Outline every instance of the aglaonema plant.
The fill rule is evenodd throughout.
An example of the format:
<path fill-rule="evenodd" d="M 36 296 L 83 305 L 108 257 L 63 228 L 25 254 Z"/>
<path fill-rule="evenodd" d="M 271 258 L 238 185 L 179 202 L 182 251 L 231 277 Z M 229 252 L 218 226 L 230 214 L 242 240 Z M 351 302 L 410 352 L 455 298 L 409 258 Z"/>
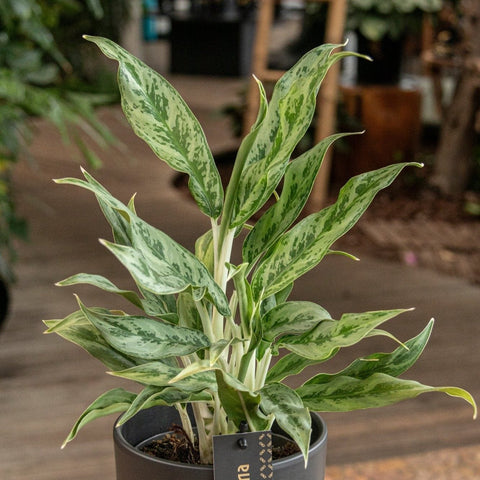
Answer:
<path fill-rule="evenodd" d="M 342 134 L 330 136 L 293 161 L 291 154 L 313 119 L 317 92 L 330 66 L 351 53 L 337 50 L 339 45 L 323 45 L 309 52 L 277 82 L 269 103 L 259 81 L 260 101 L 257 120 L 240 146 L 226 194 L 202 128 L 178 93 L 164 78 L 112 41 L 97 37 L 85 37 L 98 45 L 106 56 L 119 62 L 118 79 L 124 112 L 135 133 L 146 142 L 160 159 L 176 170 L 189 175 L 189 189 L 200 210 L 211 219 L 211 228 L 197 240 L 194 254 L 137 215 L 133 198 L 126 204 L 116 199 L 85 170 L 83 179 L 67 178 L 55 181 L 81 187 L 93 192 L 113 232 L 113 241 L 101 240 L 102 244 L 127 268 L 139 291 L 123 290 L 102 276 L 82 273 L 63 280 L 59 285 L 89 284 L 125 298 L 141 313 L 129 314 L 99 307 L 88 307 L 78 298 L 78 310 L 63 319 L 45 321 L 49 332 L 54 332 L 85 349 L 109 368 L 112 375 L 133 381 L 141 386 L 139 393 L 117 388 L 100 395 L 81 415 L 65 442 L 72 440 L 80 428 L 92 420 L 112 413 L 125 412 L 118 422 L 123 423 L 143 409 L 158 405 L 173 405 L 181 416 L 183 427 L 193 442 L 197 436 L 201 463 L 212 463 L 212 436 L 236 432 L 244 420 L 252 431 L 269 430 L 274 421 L 296 442 L 307 460 L 311 427 L 310 411 L 335 412 L 384 406 L 428 392 L 441 392 L 466 400 L 476 410 L 475 401 L 467 391 L 454 387 L 434 387 L 398 377 L 418 359 L 430 336 L 432 320 L 418 336 L 398 345 L 391 353 L 378 353 L 359 359 L 336 374 L 318 373 L 296 389 L 288 386 L 288 377 L 298 374 L 307 366 L 320 364 L 364 338 L 379 335 L 394 337 L 379 327 L 406 310 L 398 309 L 345 314 L 335 320 L 323 307 L 309 301 L 288 301 L 294 282 L 333 252 L 332 244 L 353 227 L 378 192 L 389 185 L 406 166 L 420 166 L 414 163 L 396 164 L 351 178 L 341 190 L 335 203 L 297 222 L 310 194 L 327 148 Z M 277 199 L 251 227 L 248 222 L 273 195 Z M 233 265 L 231 255 L 234 242 L 241 242 L 242 263 Z M 192 426 L 186 407 L 191 403 L 196 429 Z M 281 193 L 275 192 L 283 179 Z"/>

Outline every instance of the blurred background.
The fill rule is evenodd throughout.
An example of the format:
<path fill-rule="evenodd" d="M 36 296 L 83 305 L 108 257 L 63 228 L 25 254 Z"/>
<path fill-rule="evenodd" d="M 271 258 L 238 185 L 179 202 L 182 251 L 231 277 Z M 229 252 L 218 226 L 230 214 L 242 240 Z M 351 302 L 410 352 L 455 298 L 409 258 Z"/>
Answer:
<path fill-rule="evenodd" d="M 78 175 L 81 163 L 124 199 L 139 191 L 138 208 L 175 238 L 189 245 L 208 226 L 191 210 L 184 176 L 169 172 L 130 131 L 122 117 L 116 83 L 116 65 L 104 58 L 82 35 L 102 35 L 116 41 L 167 78 L 179 90 L 201 122 L 223 177 L 228 178 L 235 152 L 256 108 L 251 78 L 253 72 L 268 86 L 311 48 L 325 42 L 348 43 L 345 48 L 370 56 L 373 61 L 350 57 L 327 76 L 314 124 L 294 154 L 300 154 L 321 136 L 338 131 L 366 132 L 340 141 L 331 152 L 309 209 L 330 203 L 348 177 L 395 162 L 416 160 L 425 168 L 408 170 L 388 191 L 381 193 L 363 219 L 338 246 L 366 259 L 359 277 L 333 263 L 326 266 L 333 292 L 325 284 L 325 273 L 315 272 L 309 282 L 323 291 L 324 303 L 343 311 L 358 299 L 368 308 L 397 305 L 411 301 L 420 308 L 399 334 L 415 332 L 433 315 L 440 318 L 432 352 L 417 373 L 433 383 L 449 381 L 478 393 L 478 313 L 480 305 L 480 135 L 480 2 L 473 0 L 335 0 L 329 1 L 263 0 L 1 0 L 0 5 L 0 320 L 4 323 L 0 331 L 0 430 L 7 433 L 0 442 L 0 478 L 15 480 L 113 478 L 109 422 L 94 426 L 78 444 L 61 453 L 57 449 L 75 416 L 96 396 L 97 387 L 111 381 L 76 348 L 41 336 L 41 320 L 67 314 L 73 305 L 70 293 L 53 287 L 54 283 L 82 269 L 96 274 L 98 268 L 122 282 L 125 274 L 107 259 L 95 239 L 109 234 L 88 195 L 53 185 L 50 178 Z M 479 428 L 462 409 L 460 424 L 449 404 L 422 401 L 412 420 L 407 407 L 398 413 L 360 414 L 343 420 L 332 416 L 331 478 L 426 478 L 475 479 L 480 472 Z M 435 410 L 435 427 L 418 419 Z M 365 442 L 351 439 L 351 430 L 367 435 Z M 358 284 L 374 285 L 374 293 L 366 293 Z M 433 476 L 415 476 L 422 467 Z M 94 303 L 96 294 L 86 291 Z"/>

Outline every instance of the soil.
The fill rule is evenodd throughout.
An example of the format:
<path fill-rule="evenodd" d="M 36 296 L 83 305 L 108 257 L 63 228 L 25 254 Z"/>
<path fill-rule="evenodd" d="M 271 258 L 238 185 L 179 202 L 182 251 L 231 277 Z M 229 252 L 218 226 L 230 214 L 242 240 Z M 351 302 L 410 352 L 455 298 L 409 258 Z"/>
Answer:
<path fill-rule="evenodd" d="M 173 425 L 171 434 L 167 434 L 163 438 L 155 440 L 141 448 L 141 451 L 150 455 L 167 460 L 190 464 L 200 464 L 200 458 L 197 441 L 193 445 L 181 426 Z M 273 460 L 286 457 L 294 454 L 300 451 L 297 445 L 293 441 L 288 441 L 280 446 L 273 446 L 272 451 L 272 456 Z"/>
<path fill-rule="evenodd" d="M 141 451 L 150 455 L 167 460 L 190 464 L 200 464 L 200 458 L 198 446 L 193 444 L 180 426 L 174 425 L 172 428 L 172 434 L 166 434 L 163 438 L 155 440 L 141 448 Z"/>

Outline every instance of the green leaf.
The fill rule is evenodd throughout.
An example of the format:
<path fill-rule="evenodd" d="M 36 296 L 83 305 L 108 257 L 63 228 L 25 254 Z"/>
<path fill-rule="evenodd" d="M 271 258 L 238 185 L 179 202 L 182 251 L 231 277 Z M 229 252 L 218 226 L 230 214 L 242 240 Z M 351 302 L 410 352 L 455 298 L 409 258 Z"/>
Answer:
<path fill-rule="evenodd" d="M 320 360 L 330 357 L 333 351 L 338 348 L 350 346 L 356 344 L 371 332 L 374 328 L 388 320 L 409 310 L 399 309 L 393 310 L 377 311 L 361 313 L 350 313 L 342 315 L 341 320 L 325 320 L 311 330 L 301 335 L 288 335 L 281 338 L 278 345 L 287 349 L 301 356 L 315 360 Z"/>
<path fill-rule="evenodd" d="M 79 430 L 88 423 L 96 419 L 112 414 L 126 411 L 134 400 L 137 395 L 121 388 L 117 388 L 104 393 L 99 397 L 84 411 L 75 424 L 61 447 L 64 448 L 66 444 L 75 438 Z"/>
<path fill-rule="evenodd" d="M 142 220 L 135 215 L 122 204 L 114 199 L 111 205 L 120 210 L 130 218 L 131 239 L 132 246 L 120 245 L 104 240 L 100 242 L 107 247 L 128 270 L 139 286 L 156 294 L 167 295 L 183 291 L 191 286 L 196 290 L 193 294 L 198 296 L 198 301 L 203 296 L 204 288 L 208 289 L 208 297 L 215 305 L 221 314 L 226 315 L 230 314 L 227 297 L 215 282 L 205 266 L 189 251 L 162 232 Z M 63 179 L 62 183 L 74 183 L 85 188 L 93 190 L 91 185 L 76 179 Z"/>
<path fill-rule="evenodd" d="M 302 400 L 297 393 L 288 386 L 278 383 L 274 383 L 265 386 L 259 391 L 261 398 L 261 407 L 264 413 L 270 415 L 274 415 L 278 424 L 298 445 L 304 457 L 306 464 L 310 442 L 311 430 L 311 418 L 309 410 L 305 407 Z"/>
<path fill-rule="evenodd" d="M 293 161 L 289 163 L 285 173 L 282 191 L 279 200 L 262 215 L 246 238 L 243 247 L 243 262 L 254 263 L 297 218 L 300 214 L 308 199 L 327 150 L 335 140 L 349 134 L 335 134 L 324 139 L 311 149 Z"/>
<path fill-rule="evenodd" d="M 149 360 L 155 360 L 173 356 L 180 356 L 189 354 L 209 346 L 209 340 L 202 332 L 169 324 L 139 316 L 102 314 L 86 307 L 79 300 L 79 305 L 86 318 L 97 328 L 108 343 L 117 350 L 127 355 Z"/>
<path fill-rule="evenodd" d="M 336 377 L 327 383 L 304 385 L 296 390 L 306 406 L 314 411 L 333 412 L 351 411 L 361 409 L 381 407 L 418 396 L 419 394 L 431 392 L 442 392 L 454 397 L 462 398 L 473 406 L 475 418 L 477 410 L 475 402 L 471 395 L 464 390 L 456 387 L 435 387 L 427 386 L 415 381 L 400 379 L 381 373 L 376 373 L 364 379 L 359 379 L 344 376 Z"/>
<path fill-rule="evenodd" d="M 107 57 L 119 62 L 118 79 L 123 111 L 135 133 L 147 143 L 156 155 L 174 169 L 188 174 L 190 191 L 202 211 L 212 218 L 217 218 L 221 212 L 223 201 L 223 190 L 220 177 L 203 131 L 198 121 L 176 90 L 160 75 L 121 47 L 110 40 L 99 37 L 85 36 L 86 39 L 96 44 Z"/>
<path fill-rule="evenodd" d="M 170 383 L 182 370 L 182 368 L 170 366 L 160 361 L 154 361 L 123 370 L 119 371 L 110 372 L 111 375 L 135 381 L 146 385 L 150 385 L 162 387 L 173 387 L 186 392 L 216 391 L 217 387 L 213 371 L 200 372 L 182 379 L 174 383 Z"/>
<path fill-rule="evenodd" d="M 190 328 L 197 330 L 202 330 L 202 321 L 197 308 L 194 300 L 192 296 L 189 292 L 183 292 L 178 295 L 177 303 L 177 307 L 179 320 L 179 326 Z"/>
<path fill-rule="evenodd" d="M 159 295 L 144 289 L 139 286 L 139 289 L 144 299 L 141 300 L 143 309 L 148 316 L 159 317 L 170 323 L 178 324 L 178 318 L 176 300 L 177 302 L 176 295 Z"/>
<path fill-rule="evenodd" d="M 211 229 L 204 234 L 196 240 L 195 247 L 195 255 L 207 268 L 209 272 L 213 275 L 214 267 L 214 262 L 213 239 L 213 233 Z"/>
<path fill-rule="evenodd" d="M 116 286 L 108 279 L 100 275 L 93 274 L 79 273 L 61 281 L 56 284 L 58 286 L 69 286 L 81 284 L 86 284 L 94 286 L 110 293 L 118 294 L 136 306 L 142 309 L 142 303 L 136 292 L 120 289 Z"/>
<path fill-rule="evenodd" d="M 287 302 L 277 306 L 270 310 L 262 317 L 261 321 L 264 339 L 271 342 L 278 336 L 286 334 L 301 334 L 310 330 L 324 320 L 331 320 L 330 314 L 322 307 L 312 302 L 302 301 L 296 301 L 292 302 Z"/>
<path fill-rule="evenodd" d="M 421 333 L 415 337 L 405 342 L 405 346 L 401 346 L 390 353 L 376 353 L 356 360 L 346 368 L 338 373 L 334 374 L 318 374 L 306 382 L 305 385 L 328 383 L 334 378 L 345 376 L 361 379 L 365 379 L 375 373 L 381 373 L 396 377 L 408 370 L 417 360 L 423 351 L 429 339 L 434 323 L 432 319 Z"/>
<path fill-rule="evenodd" d="M 268 199 L 282 178 L 293 150 L 304 135 L 312 120 L 316 104 L 316 96 L 321 83 L 331 65 L 344 56 L 351 55 L 348 51 L 331 55 L 332 51 L 339 46 L 326 44 L 314 49 L 303 56 L 295 66 L 285 73 L 275 86 L 268 110 L 262 122 L 256 126 L 257 131 L 256 136 L 249 150 L 236 191 L 236 202 L 230 226 L 234 228 L 246 222 Z"/>
<path fill-rule="evenodd" d="M 216 370 L 215 373 L 218 386 L 218 392 L 222 406 L 225 410 L 230 421 L 238 428 L 242 421 L 247 421 L 251 431 L 260 431 L 267 430 L 271 424 L 272 419 L 263 415 L 259 408 L 261 397 L 259 394 L 252 393 L 244 384 L 223 370 Z"/>
<path fill-rule="evenodd" d="M 184 379 L 196 374 L 205 372 L 213 370 L 216 368 L 209 360 L 200 360 L 190 364 L 183 368 L 175 377 L 171 379 L 169 383 L 173 384 Z"/>
<path fill-rule="evenodd" d="M 249 264 L 243 264 L 236 266 L 229 264 L 227 266 L 230 272 L 230 276 L 233 280 L 237 297 L 240 316 L 240 321 L 245 335 L 250 335 L 252 331 L 252 320 L 254 308 L 253 300 L 250 286 L 246 278 L 247 273 L 246 270 Z"/>
<path fill-rule="evenodd" d="M 105 341 L 99 330 L 91 325 L 80 310 L 68 316 L 63 320 L 48 320 L 44 322 L 49 328 L 46 333 L 54 332 L 63 338 L 79 346 L 89 353 L 93 357 L 99 360 L 110 369 L 115 370 L 121 370 L 129 368 L 136 365 L 136 359 L 123 354 L 115 349 Z"/>
<path fill-rule="evenodd" d="M 212 397 L 209 393 L 195 392 L 196 393 L 182 391 L 172 387 L 158 387 L 149 385 L 142 390 L 131 404 L 128 410 L 122 416 L 117 423 L 117 426 L 122 425 L 141 410 L 153 407 L 159 405 L 164 405 L 171 406 L 180 403 L 204 401 L 210 401 Z"/>
<path fill-rule="evenodd" d="M 117 199 L 85 170 L 81 168 L 82 173 L 87 181 L 75 178 L 68 178 L 54 179 L 55 183 L 72 185 L 86 189 L 94 193 L 101 209 L 105 217 L 112 229 L 114 241 L 122 245 L 131 246 L 131 237 L 129 221 L 131 210 Z"/>
<path fill-rule="evenodd" d="M 290 353 L 280 358 L 269 370 L 266 379 L 266 383 L 279 382 L 289 376 L 298 374 L 308 366 L 321 363 L 333 357 L 340 350 L 337 348 L 332 351 L 330 356 L 321 360 L 314 360 L 300 356 L 294 353 Z"/>
<path fill-rule="evenodd" d="M 195 288 L 207 288 L 209 296 L 219 311 L 223 315 L 230 315 L 228 301 L 224 293 L 215 281 L 203 263 L 202 263 L 188 250 L 173 240 L 164 233 L 145 222 L 137 217 L 132 217 L 131 221 L 132 237 L 134 247 L 142 252 L 146 259 L 154 265 L 158 265 L 161 267 L 166 264 L 163 269 L 167 274 L 176 275 L 177 279 Z"/>
<path fill-rule="evenodd" d="M 357 176 L 350 179 L 340 192 L 336 203 L 315 214 L 310 215 L 280 237 L 261 261 L 252 279 L 252 290 L 256 299 L 265 298 L 282 289 L 317 265 L 329 251 L 332 244 L 354 226 L 379 191 L 391 184 L 405 166 L 420 164 L 410 163 L 393 165 Z"/>

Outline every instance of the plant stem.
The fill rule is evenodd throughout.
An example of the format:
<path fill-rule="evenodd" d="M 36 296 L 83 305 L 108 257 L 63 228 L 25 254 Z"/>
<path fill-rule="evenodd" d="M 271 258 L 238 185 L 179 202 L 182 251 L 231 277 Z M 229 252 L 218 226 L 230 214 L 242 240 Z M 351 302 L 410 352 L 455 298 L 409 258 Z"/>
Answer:
<path fill-rule="evenodd" d="M 218 262 L 215 266 L 214 275 L 214 279 L 223 291 L 226 292 L 227 278 L 227 272 L 226 263 L 230 261 L 233 244 L 234 235 L 234 231 L 230 230 L 225 238 L 219 239 L 222 243 L 218 246 L 219 250 L 216 256 Z M 222 339 L 224 335 L 224 331 L 223 316 L 214 307 L 212 315 L 212 329 L 216 340 Z"/>
<path fill-rule="evenodd" d="M 269 349 L 264 355 L 262 359 L 258 362 L 256 376 L 255 386 L 255 390 L 260 390 L 264 385 L 271 361 L 272 355 Z"/>
<path fill-rule="evenodd" d="M 247 376 L 247 373 L 251 367 L 251 362 L 254 351 L 252 350 L 250 351 L 249 351 L 242 357 L 239 369 L 238 375 L 238 379 L 243 383 Z"/>
<path fill-rule="evenodd" d="M 201 403 L 193 402 L 192 406 L 196 424 L 199 444 L 200 463 L 205 464 L 213 464 L 213 454 L 212 450 L 211 439 L 207 432 L 205 424 L 205 414 L 206 405 Z"/>
<path fill-rule="evenodd" d="M 201 319 L 203 330 L 208 337 L 211 343 L 214 343 L 216 339 L 214 332 L 213 333 L 212 323 L 210 319 L 209 314 L 203 302 L 201 301 L 195 301 L 196 307 Z"/>
<path fill-rule="evenodd" d="M 175 404 L 175 408 L 176 408 L 180 416 L 182 426 L 190 441 L 193 445 L 195 442 L 194 434 L 193 430 L 189 415 L 185 408 L 180 404 Z"/>

